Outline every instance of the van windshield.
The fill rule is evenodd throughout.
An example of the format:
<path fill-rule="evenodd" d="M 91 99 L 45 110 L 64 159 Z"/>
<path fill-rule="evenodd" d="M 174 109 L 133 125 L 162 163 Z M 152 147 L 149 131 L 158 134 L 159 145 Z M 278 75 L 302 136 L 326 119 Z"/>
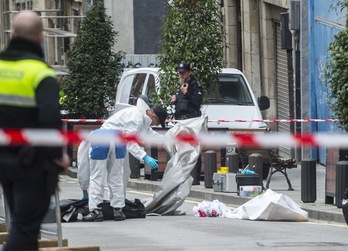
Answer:
<path fill-rule="evenodd" d="M 219 82 L 218 87 L 212 87 L 208 90 L 205 91 L 204 104 L 230 104 L 251 106 L 253 105 L 253 101 L 244 79 L 241 75 L 233 74 L 223 74 L 219 73 Z"/>

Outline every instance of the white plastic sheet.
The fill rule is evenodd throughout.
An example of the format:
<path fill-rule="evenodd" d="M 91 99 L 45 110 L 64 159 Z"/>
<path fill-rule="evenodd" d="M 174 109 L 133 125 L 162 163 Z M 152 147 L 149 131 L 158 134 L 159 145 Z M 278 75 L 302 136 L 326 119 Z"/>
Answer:
<path fill-rule="evenodd" d="M 200 144 L 178 143 L 171 140 L 180 133 L 188 133 L 194 135 L 207 132 L 207 118 L 200 117 L 185 120 L 181 120 L 170 129 L 169 129 L 165 135 L 165 142 L 164 147 L 171 157 L 166 166 L 163 178 L 152 199 L 144 201 L 145 208 L 147 213 L 166 214 L 175 214 L 175 210 L 182 205 L 187 196 L 189 195 L 193 179 L 191 176 L 191 172 L 195 165 L 202 150 L 202 145 Z"/>
<path fill-rule="evenodd" d="M 285 195 L 274 192 L 269 188 L 266 192 L 252 199 L 239 207 L 232 212 L 237 218 L 242 219 L 257 220 L 280 221 L 308 221 L 308 213 L 300 208 L 300 206 L 296 203 L 289 197 Z"/>
<path fill-rule="evenodd" d="M 214 217 L 234 218 L 246 220 L 256 220 L 279 221 L 308 221 L 308 213 L 304 210 L 288 196 L 274 192 L 269 188 L 266 192 L 253 198 L 236 209 L 232 211 L 227 208 L 224 204 L 215 200 L 213 203 L 204 201 L 193 208 L 193 215 L 202 217 L 205 213 L 207 217 L 212 216 L 211 212 L 215 209 L 215 214 L 219 215 Z"/>

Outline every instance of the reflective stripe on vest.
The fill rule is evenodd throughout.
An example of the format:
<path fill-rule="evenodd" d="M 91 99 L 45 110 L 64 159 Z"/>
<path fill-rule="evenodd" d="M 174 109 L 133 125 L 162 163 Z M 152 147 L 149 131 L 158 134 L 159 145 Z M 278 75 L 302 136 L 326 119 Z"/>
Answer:
<path fill-rule="evenodd" d="M 56 78 L 56 75 L 53 69 L 49 68 L 46 64 L 37 60 L 27 59 L 28 60 L 10 61 L 0 61 L 0 105 L 8 105 L 28 107 L 36 107 L 35 94 L 35 90 L 41 81 L 45 78 L 50 76 Z"/>

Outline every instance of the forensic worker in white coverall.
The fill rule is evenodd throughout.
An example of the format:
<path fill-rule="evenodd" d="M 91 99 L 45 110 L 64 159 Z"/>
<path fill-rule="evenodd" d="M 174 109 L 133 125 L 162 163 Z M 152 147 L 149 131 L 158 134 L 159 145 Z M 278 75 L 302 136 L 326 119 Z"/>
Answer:
<path fill-rule="evenodd" d="M 77 174 L 78 182 L 83 194 L 82 199 L 88 199 L 88 192 L 90 176 L 90 158 L 89 153 L 90 155 L 90 143 L 82 140 L 78 146 L 77 155 L 77 164 L 78 170 Z M 148 107 L 152 108 L 153 106 L 151 102 L 146 95 L 139 95 L 135 105 L 138 105 L 138 107 L 143 107 L 139 109 L 149 109 Z M 131 171 L 129 165 L 129 156 L 128 152 L 127 152 L 123 167 L 124 167 L 124 171 L 123 175 L 124 179 L 124 187 L 126 191 L 127 185 Z"/>
<path fill-rule="evenodd" d="M 82 218 L 83 221 L 103 221 L 103 215 L 101 209 L 97 206 L 103 202 L 104 192 L 104 179 L 106 178 L 108 184 L 110 204 L 113 208 L 115 221 L 125 220 L 126 218 L 121 209 L 125 206 L 125 200 L 123 171 L 124 160 L 127 149 L 135 158 L 142 159 L 151 169 L 156 169 L 158 166 L 157 160 L 149 156 L 140 145 L 134 142 L 131 142 L 126 145 L 104 145 L 91 143 L 90 154 L 89 204 L 90 213 Z M 165 109 L 159 106 L 149 107 L 143 100 L 139 99 L 137 105 L 123 109 L 114 114 L 102 124 L 101 128 L 91 132 L 94 134 L 110 134 L 110 137 L 116 133 L 131 134 L 135 134 L 160 135 L 150 127 L 160 125 L 165 128 L 165 121 L 167 117 L 167 113 Z"/>

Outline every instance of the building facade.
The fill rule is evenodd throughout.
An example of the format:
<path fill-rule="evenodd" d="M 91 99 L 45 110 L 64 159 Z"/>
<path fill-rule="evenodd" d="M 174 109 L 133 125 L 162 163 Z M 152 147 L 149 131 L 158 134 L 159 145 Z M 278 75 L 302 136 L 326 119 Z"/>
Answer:
<path fill-rule="evenodd" d="M 341 30 L 345 29 L 346 19 L 346 10 L 342 11 L 336 9 L 338 1 L 320 1 L 310 0 L 307 4 L 308 13 L 307 26 L 301 30 L 301 48 L 302 46 L 301 69 L 303 65 L 308 66 L 304 72 L 302 69 L 301 84 L 308 86 L 308 92 L 303 93 L 307 98 L 308 102 L 304 104 L 303 111 L 309 117 L 325 119 L 326 118 L 331 118 L 334 116 L 329 108 L 327 101 L 330 90 L 329 90 L 325 76 L 325 66 L 329 59 L 329 55 L 328 51 L 329 45 L 333 40 L 334 35 Z M 336 123 L 320 123 L 308 125 L 308 131 L 312 133 L 323 133 L 339 131 Z M 310 156 L 322 163 L 326 163 L 327 151 L 326 147 L 321 147 L 317 149 L 315 148 L 310 149 Z"/>
<path fill-rule="evenodd" d="M 344 13 L 335 11 L 332 7 L 340 0 L 325 1 L 311 0 L 218 0 L 222 12 L 227 46 L 224 52 L 224 63 L 226 67 L 238 68 L 246 75 L 256 96 L 266 95 L 270 98 L 271 106 L 263 115 L 265 119 L 315 118 L 324 119 L 332 116 L 326 102 L 328 91 L 323 74 L 328 55 L 327 49 L 335 33 L 344 28 Z M 158 62 L 156 56 L 160 51 L 161 26 L 164 22 L 168 6 L 168 0 L 99 0 L 104 2 L 107 13 L 111 16 L 115 29 L 119 34 L 114 50 L 127 52 L 127 56 L 124 62 L 125 67 L 156 66 Z M 67 60 L 65 52 L 73 41 L 85 12 L 96 0 L 5 0 L 0 3 L 1 19 L 1 49 L 5 46 L 9 38 L 10 19 L 17 10 L 24 9 L 42 10 L 41 14 L 45 21 L 45 45 L 48 62 L 53 65 L 65 65 Z M 336 131 L 337 127 L 333 124 L 327 123 L 270 123 L 271 131 L 286 133 L 302 132 L 308 133 Z M 311 157 L 317 159 L 321 163 L 325 164 L 326 158 L 326 148 L 302 148 L 280 147 L 280 154 L 285 157 L 295 157 L 299 159 Z"/>
<path fill-rule="evenodd" d="M 44 23 L 44 36 L 43 45 L 47 62 L 51 65 L 65 66 L 67 60 L 66 53 L 68 49 L 79 29 L 81 21 L 83 17 L 83 8 L 86 8 L 87 1 L 84 5 L 82 0 L 3 0 L 0 5 L 1 17 L 1 21 L 0 25 L 2 34 L 0 42 L 1 48 L 4 48 L 10 39 L 11 21 L 16 13 L 21 10 L 33 10 L 38 11 Z"/>
<path fill-rule="evenodd" d="M 346 10 L 341 11 L 337 8 L 338 0 L 328 1 L 306 0 L 223 0 L 224 6 L 225 28 L 227 32 L 227 40 L 229 48 L 225 53 L 228 66 L 239 68 L 243 71 L 251 83 L 256 96 L 267 95 L 271 101 L 271 108 L 264 113 L 265 118 L 287 119 L 296 118 L 330 119 L 334 116 L 330 110 L 327 101 L 329 90 L 324 76 L 325 70 L 325 65 L 329 59 L 328 48 L 333 39 L 335 33 L 345 28 L 345 18 Z M 322 123 L 275 123 L 270 125 L 272 131 L 288 133 L 318 133 L 339 131 L 336 123 L 332 122 Z M 304 158 L 313 158 L 326 165 L 327 147 L 308 147 L 298 148 L 280 147 L 280 154 L 285 157 L 289 156 L 300 160 Z M 288 19 L 284 19 L 284 14 L 288 14 Z M 284 30 L 289 29 L 290 35 Z"/>

